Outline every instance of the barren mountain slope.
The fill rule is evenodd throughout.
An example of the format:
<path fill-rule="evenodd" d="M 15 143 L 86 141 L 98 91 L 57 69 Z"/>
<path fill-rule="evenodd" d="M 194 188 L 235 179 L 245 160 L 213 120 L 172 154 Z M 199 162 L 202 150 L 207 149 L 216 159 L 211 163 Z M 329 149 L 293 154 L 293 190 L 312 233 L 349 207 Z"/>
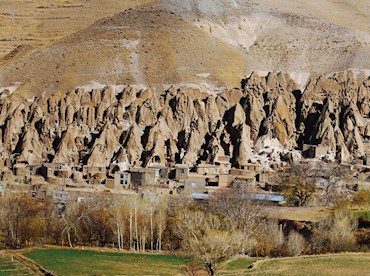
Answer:
<path fill-rule="evenodd" d="M 238 49 L 210 35 L 187 23 L 179 16 L 170 11 L 154 8 L 146 7 L 142 9 L 123 12 L 113 17 L 97 23 L 86 29 L 64 39 L 41 51 L 35 51 L 16 60 L 11 64 L 2 67 L 0 83 L 8 82 L 9 84 L 21 81 L 24 86 L 17 92 L 28 93 L 59 90 L 64 91 L 91 81 L 114 84 L 141 84 L 155 86 L 185 83 L 193 83 L 201 85 L 208 79 L 214 86 L 238 86 L 245 71 L 245 59 Z"/>
<path fill-rule="evenodd" d="M 311 1 L 303 0 L 259 0 L 258 2 L 282 11 L 293 13 L 324 20 L 341 26 L 348 27 L 366 32 L 370 32 L 370 2 L 367 0 L 348 0 L 344 1 L 330 0 L 309 0 Z"/>
<path fill-rule="evenodd" d="M 42 50 L 17 49 L 23 54 L 0 65 L 0 86 L 9 86 L 19 83 L 22 87 L 16 92 L 26 97 L 44 92 L 65 91 L 92 81 L 107 84 L 134 84 L 164 88 L 172 84 L 189 84 L 214 89 L 225 87 L 229 88 L 240 85 L 240 80 L 253 71 L 285 71 L 300 79 L 302 86 L 309 75 L 327 74 L 352 68 L 365 70 L 370 68 L 370 34 L 361 28 L 355 29 L 334 24 L 330 17 L 325 17 L 319 13 L 316 17 L 308 17 L 297 8 L 298 14 L 292 13 L 291 9 L 276 9 L 253 1 L 229 0 L 187 0 L 181 1 L 164 0 L 153 2 L 99 21 L 89 27 L 61 40 Z M 329 0 L 322 1 L 331 7 L 337 7 Z M 353 14 L 353 9 L 349 9 L 349 13 Z"/>
<path fill-rule="evenodd" d="M 323 74 L 355 68 L 366 69 L 370 68 L 370 36 L 369 32 L 349 28 L 350 24 L 340 26 L 332 23 L 331 16 L 327 22 L 320 12 L 317 17 L 308 13 L 302 15 L 298 7 L 298 13 L 284 7 L 288 7 L 291 1 L 281 1 L 281 7 L 277 9 L 261 4 L 260 1 L 222 0 L 173 1 L 167 0 L 163 4 L 171 7 L 181 13 L 187 12 L 187 18 L 191 18 L 196 26 L 230 44 L 234 45 L 251 58 L 259 62 L 258 68 L 247 67 L 248 71 L 259 69 L 266 71 L 274 70 L 292 72 L 306 72 L 318 74 Z M 329 1 L 320 1 L 325 4 L 335 12 L 337 7 Z M 347 12 L 347 17 L 357 17 L 351 8 Z M 361 21 L 364 25 L 370 23 L 369 19 Z M 338 10 L 343 13 L 344 8 Z"/>
<path fill-rule="evenodd" d="M 42 48 L 64 37 L 90 25 L 99 19 L 111 16 L 119 12 L 154 0 L 92 0 L 31 0 L 0 0 L 0 58 L 4 56 L 20 45 L 26 44 L 36 48 Z"/>

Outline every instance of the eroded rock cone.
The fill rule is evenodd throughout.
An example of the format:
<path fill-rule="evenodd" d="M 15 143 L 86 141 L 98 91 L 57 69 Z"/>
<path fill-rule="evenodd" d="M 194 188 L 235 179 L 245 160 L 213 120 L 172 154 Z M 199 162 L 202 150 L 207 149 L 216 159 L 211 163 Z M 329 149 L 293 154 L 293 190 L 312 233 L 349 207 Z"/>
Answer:
<path fill-rule="evenodd" d="M 211 162 L 219 155 L 229 155 L 233 166 L 241 166 L 251 161 L 268 163 L 273 161 L 290 160 L 297 160 L 301 157 L 296 151 L 302 149 L 303 144 L 322 145 L 327 147 L 327 155 L 346 162 L 354 158 L 363 156 L 368 149 L 367 145 L 370 138 L 370 79 L 360 80 L 351 72 L 338 73 L 330 77 L 321 76 L 309 80 L 304 91 L 297 90 L 297 85 L 288 74 L 273 72 L 264 77 L 254 73 L 244 81 L 243 88 L 229 90 L 218 94 L 187 87 L 172 87 L 163 93 L 150 89 L 136 90 L 128 85 L 121 92 L 111 86 L 100 89 L 77 89 L 62 95 L 41 96 L 32 100 L 27 100 L 8 94 L 3 94 L 0 100 L 0 151 L 4 159 L 15 155 L 15 161 L 33 164 L 44 162 L 50 162 L 78 164 L 82 160 L 83 164 L 91 166 L 107 166 L 111 163 L 149 166 L 151 164 L 171 165 L 177 163 L 196 164 L 203 160 Z"/>

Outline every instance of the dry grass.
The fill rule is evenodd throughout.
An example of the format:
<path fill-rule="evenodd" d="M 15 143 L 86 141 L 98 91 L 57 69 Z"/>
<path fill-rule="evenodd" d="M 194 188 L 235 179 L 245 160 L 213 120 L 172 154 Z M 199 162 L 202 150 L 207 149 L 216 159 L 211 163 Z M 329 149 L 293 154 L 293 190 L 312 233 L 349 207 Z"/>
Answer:
<path fill-rule="evenodd" d="M 327 217 L 331 213 L 330 209 L 322 207 L 266 207 L 266 213 L 269 217 L 279 219 L 291 220 L 298 221 L 317 222 Z"/>
<path fill-rule="evenodd" d="M 363 275 L 369 275 L 370 267 L 370 253 L 344 253 L 342 254 L 336 254 L 316 256 L 308 256 L 293 258 L 271 259 L 257 261 L 254 265 L 252 269 L 243 271 L 243 275 L 283 275 L 287 276 L 300 275 L 327 275 L 325 276 L 334 275 L 348 275 L 346 276 L 354 275 L 358 276 Z"/>
<path fill-rule="evenodd" d="M 75 32 L 85 28 L 99 19 L 113 15 L 125 9 L 135 7 L 143 3 L 147 3 L 154 0 L 106 0 L 102 1 L 96 0 L 91 0 L 87 1 L 81 0 L 57 0 L 53 1 L 45 0 L 37 0 L 33 1 L 23 0 L 1 0 L 0 5 L 0 58 L 18 46 L 24 44 L 29 44 L 36 48 L 43 48 L 60 39 Z"/>

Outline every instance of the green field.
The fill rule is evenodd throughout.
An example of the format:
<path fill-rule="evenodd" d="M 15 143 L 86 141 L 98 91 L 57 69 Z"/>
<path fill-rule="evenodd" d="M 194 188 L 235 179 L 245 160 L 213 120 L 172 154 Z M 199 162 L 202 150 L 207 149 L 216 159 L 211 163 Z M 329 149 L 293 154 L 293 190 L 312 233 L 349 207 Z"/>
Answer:
<path fill-rule="evenodd" d="M 60 249 L 36 249 L 32 251 L 22 254 L 38 263 L 48 270 L 58 275 L 185 275 L 185 268 L 190 261 L 190 257 L 179 257 L 171 255 L 147 254 L 121 253 Z M 344 253 L 342 254 L 332 254 L 316 256 L 307 256 L 292 258 L 264 259 L 255 261 L 250 259 L 239 259 L 228 263 L 218 274 L 230 276 L 239 275 L 285 275 L 289 276 L 298 275 L 354 275 L 358 276 L 363 275 L 370 275 L 370 253 Z M 252 264 L 253 268 L 249 268 Z"/>
<path fill-rule="evenodd" d="M 179 257 L 171 255 L 148 254 L 120 253 L 74 250 L 62 249 L 39 249 L 23 254 L 23 255 L 35 261 L 48 270 L 58 275 L 175 275 L 183 271 L 190 259 L 189 257 Z"/>
<path fill-rule="evenodd" d="M 16 259 L 13 259 L 9 256 L 3 255 L 1 256 L 0 257 L 0 276 L 21 275 L 35 275 L 33 271 L 26 266 L 21 262 Z"/>

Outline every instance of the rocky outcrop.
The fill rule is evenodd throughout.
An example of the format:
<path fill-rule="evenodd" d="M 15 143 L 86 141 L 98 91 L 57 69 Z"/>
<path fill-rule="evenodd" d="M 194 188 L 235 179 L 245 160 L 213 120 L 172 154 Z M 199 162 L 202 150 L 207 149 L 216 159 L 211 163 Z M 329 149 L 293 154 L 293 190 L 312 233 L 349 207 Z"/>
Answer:
<path fill-rule="evenodd" d="M 217 94 L 187 87 L 171 88 L 161 94 L 153 89 L 143 89 L 138 91 L 128 85 L 120 92 L 108 86 L 100 90 L 96 89 L 88 90 L 80 88 L 63 95 L 41 96 L 31 101 L 9 95 L 1 98 L 0 123 L 0 151 L 4 159 L 14 155 L 18 162 L 33 164 L 44 162 L 71 163 L 76 164 L 81 162 L 90 166 L 107 166 L 112 163 L 124 167 L 129 164 L 147 166 L 152 164 L 171 165 L 178 163 L 194 164 L 203 160 L 211 162 L 221 155 L 229 155 L 234 166 L 239 167 L 252 161 L 267 164 L 289 160 L 298 161 L 304 144 L 327 146 L 327 159 L 347 161 L 364 155 L 367 142 L 370 138 L 370 79 L 360 80 L 351 72 L 337 73 L 330 77 L 323 76 L 309 80 L 305 90 L 301 91 L 288 74 L 271 72 L 264 77 L 254 73 L 243 81 L 242 89 L 234 89 Z"/>

